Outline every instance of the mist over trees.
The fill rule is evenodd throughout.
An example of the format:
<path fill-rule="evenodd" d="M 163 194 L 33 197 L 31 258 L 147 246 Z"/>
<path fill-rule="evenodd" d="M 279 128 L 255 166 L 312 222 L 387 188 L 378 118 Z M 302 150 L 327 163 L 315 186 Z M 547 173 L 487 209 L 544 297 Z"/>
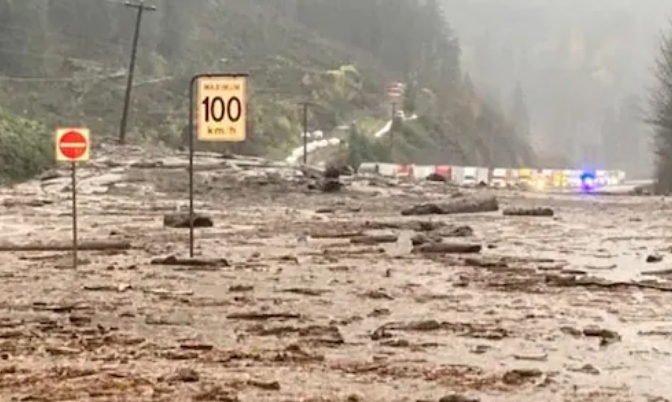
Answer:
<path fill-rule="evenodd" d="M 587 165 L 626 170 L 630 177 L 649 177 L 652 171 L 649 129 L 643 119 L 647 92 L 653 84 L 651 74 L 659 32 L 672 10 L 668 0 L 631 1 L 627 0 L 441 0 L 448 18 L 460 39 L 463 67 L 470 72 L 477 90 L 499 101 L 510 111 L 512 107 L 512 97 L 517 81 L 522 84 L 530 119 L 530 140 L 538 150 L 558 150 L 576 167 Z"/>
<path fill-rule="evenodd" d="M 504 104 L 473 87 L 461 66 L 462 48 L 439 0 L 216 0 L 208 1 L 154 0 L 158 10 L 144 13 L 129 125 L 129 137 L 180 145 L 186 117 L 186 85 L 193 74 L 206 71 L 234 70 L 251 72 L 248 140 L 233 151 L 280 158 L 300 142 L 301 116 L 297 103 L 307 98 L 315 104 L 309 115 L 309 128 L 327 131 L 356 120 L 361 133 L 379 129 L 390 116 L 389 104 L 384 94 L 385 83 L 394 80 L 413 84 L 402 106 L 415 110 L 421 117 L 402 129 L 409 135 L 396 135 L 395 155 L 401 160 L 419 163 L 488 164 L 493 157 L 494 163 L 505 166 L 535 165 L 533 151 L 522 139 Z M 84 124 L 105 136 L 114 136 L 118 129 L 135 12 L 121 3 L 103 0 L 0 0 L 0 103 L 1 107 L 48 124 Z M 368 127 L 360 121 L 369 119 L 375 124 Z"/>
<path fill-rule="evenodd" d="M 656 172 L 657 184 L 656 189 L 658 193 L 669 194 L 672 190 L 672 32 L 668 32 L 662 41 L 660 48 L 660 53 L 657 60 L 656 69 L 657 88 L 653 94 L 651 101 L 651 108 L 650 123 L 654 129 L 656 152 Z"/>

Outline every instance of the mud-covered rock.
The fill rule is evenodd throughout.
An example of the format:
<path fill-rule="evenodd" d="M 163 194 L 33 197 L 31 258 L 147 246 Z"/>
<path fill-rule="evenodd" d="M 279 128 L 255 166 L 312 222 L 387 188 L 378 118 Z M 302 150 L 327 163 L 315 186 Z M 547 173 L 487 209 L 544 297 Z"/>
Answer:
<path fill-rule="evenodd" d="M 163 223 L 164 227 L 177 228 L 190 228 L 190 213 L 171 213 L 166 215 L 165 213 Z M 210 217 L 200 214 L 194 214 L 193 219 L 193 228 L 214 227 L 214 222 Z"/>
<path fill-rule="evenodd" d="M 446 182 L 447 180 L 447 178 L 437 173 L 430 173 L 425 179 L 425 180 L 433 182 Z"/>

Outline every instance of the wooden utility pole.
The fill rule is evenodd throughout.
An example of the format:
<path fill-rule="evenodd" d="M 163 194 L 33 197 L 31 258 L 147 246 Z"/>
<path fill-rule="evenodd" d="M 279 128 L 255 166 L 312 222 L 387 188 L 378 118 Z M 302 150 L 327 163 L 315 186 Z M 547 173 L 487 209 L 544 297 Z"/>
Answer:
<path fill-rule="evenodd" d="M 391 104 L 391 120 L 389 132 L 390 143 L 389 146 L 389 153 L 390 163 L 394 163 L 394 142 L 395 138 L 394 137 L 396 126 L 395 121 L 397 108 L 396 104 L 396 100 L 393 100 Z"/>
<path fill-rule="evenodd" d="M 308 154 L 307 150 L 308 140 L 308 114 L 309 108 L 312 103 L 305 101 L 298 103 L 303 106 L 303 125 L 302 123 L 303 131 L 303 164 L 306 165 L 307 163 L 307 158 Z"/>
<path fill-rule="evenodd" d="M 131 94 L 135 67 L 141 22 L 144 11 L 156 11 L 157 7 L 144 4 L 144 0 L 140 0 L 139 3 L 132 3 L 129 1 L 125 2 L 125 6 L 137 9 L 136 24 L 133 38 L 130 63 L 127 79 L 127 83 L 120 128 L 119 139 L 119 144 L 124 144 L 126 139 L 126 133 Z"/>

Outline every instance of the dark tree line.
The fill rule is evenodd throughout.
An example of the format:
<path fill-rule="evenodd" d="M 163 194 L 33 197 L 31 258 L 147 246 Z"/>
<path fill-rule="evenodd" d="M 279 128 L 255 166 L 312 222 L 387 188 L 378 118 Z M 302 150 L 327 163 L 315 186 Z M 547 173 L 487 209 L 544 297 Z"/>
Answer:
<path fill-rule="evenodd" d="M 162 83 L 139 87 L 134 93 L 135 107 L 156 110 L 178 110 L 185 79 L 197 71 L 226 68 L 239 70 L 254 69 L 254 84 L 260 91 L 251 95 L 256 117 L 254 138 L 263 138 L 263 144 L 286 143 L 294 129 L 284 121 L 293 118 L 295 106 L 288 101 L 291 97 L 304 96 L 302 82 L 307 74 L 315 74 L 353 63 L 364 78 L 355 100 L 331 115 L 334 126 L 348 114 L 381 107 L 385 79 L 405 81 L 409 85 L 403 106 L 407 111 L 432 116 L 428 127 L 435 142 L 444 148 L 448 159 L 455 155 L 466 158 L 472 163 L 484 163 L 490 155 L 499 156 L 505 164 L 521 145 L 514 137 L 517 128 L 505 119 L 501 105 L 489 105 L 476 93 L 460 71 L 460 45 L 437 0 L 240 0 L 187 2 L 182 0 L 152 0 L 158 11 L 150 13 L 143 19 L 137 77 L 174 77 Z M 121 3 L 99 0 L 0 0 L 0 50 L 7 48 L 20 52 L 15 56 L 0 52 L 0 75 L 32 77 L 77 77 L 73 83 L 58 84 L 58 91 L 50 91 L 57 106 L 69 105 L 68 113 L 81 113 L 82 119 L 103 114 L 102 127 L 119 108 L 123 87 L 108 79 L 126 68 L 135 12 Z M 145 114 L 147 127 L 173 124 L 171 118 Z M 342 106 L 334 101 L 328 105 L 332 110 Z M 485 151 L 481 147 L 496 147 L 496 152 Z M 64 97 L 73 97 L 75 102 L 63 101 Z M 52 114 L 64 113 L 56 107 Z M 85 62 L 72 65 L 72 59 Z M 217 63 L 228 59 L 225 67 Z"/>
<path fill-rule="evenodd" d="M 657 62 L 656 76 L 658 83 L 657 90 L 653 93 L 651 105 L 651 115 L 649 121 L 654 131 L 654 137 L 657 157 L 656 164 L 657 190 L 660 193 L 668 193 L 672 192 L 672 33 L 668 33 L 663 39 L 660 48 L 660 52 Z"/>

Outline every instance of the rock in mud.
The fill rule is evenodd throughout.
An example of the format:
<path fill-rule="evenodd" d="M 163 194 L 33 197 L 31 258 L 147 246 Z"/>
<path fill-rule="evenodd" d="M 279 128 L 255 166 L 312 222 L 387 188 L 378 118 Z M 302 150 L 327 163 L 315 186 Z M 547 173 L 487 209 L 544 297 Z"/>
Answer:
<path fill-rule="evenodd" d="M 428 181 L 437 182 L 445 182 L 447 181 L 446 177 L 443 176 L 437 173 L 432 173 L 426 177 L 427 182 Z"/>
<path fill-rule="evenodd" d="M 474 235 L 473 229 L 469 226 L 465 225 L 459 226 L 449 226 L 440 228 L 433 231 L 432 235 L 443 237 L 470 237 Z"/>
<path fill-rule="evenodd" d="M 190 228 L 190 213 L 173 213 L 164 215 L 164 227 L 177 228 Z M 214 225 L 213 220 L 209 217 L 199 214 L 194 214 L 193 219 L 193 228 L 206 227 L 213 227 Z"/>
<path fill-rule="evenodd" d="M 554 213 L 553 209 L 544 207 L 539 207 L 537 208 L 508 208 L 503 211 L 503 215 L 508 216 L 519 216 L 542 217 L 553 217 Z"/>
<path fill-rule="evenodd" d="M 452 199 L 446 202 L 440 203 L 428 203 L 416 205 L 401 211 L 402 216 L 440 215 L 466 213 L 473 213 L 490 212 L 499 210 L 499 205 L 497 199 L 491 196 L 465 196 Z"/>
<path fill-rule="evenodd" d="M 482 248 L 481 244 L 468 244 L 446 243 L 428 243 L 413 247 L 412 253 L 424 253 L 447 254 L 464 254 L 477 253 L 481 252 Z"/>
<path fill-rule="evenodd" d="M 502 379 L 503 382 L 508 385 L 521 385 L 535 380 L 543 375 L 542 371 L 535 369 L 515 369 L 509 371 L 505 373 Z"/>
<path fill-rule="evenodd" d="M 199 373 L 194 370 L 190 368 L 183 368 L 179 369 L 171 379 L 174 381 L 185 382 L 197 382 L 201 379 Z"/>
<path fill-rule="evenodd" d="M 442 237 L 435 235 L 428 235 L 424 233 L 417 233 L 410 239 L 413 246 L 417 246 L 430 243 L 439 243 L 443 241 Z"/>
<path fill-rule="evenodd" d="M 344 184 L 337 179 L 327 179 L 320 183 L 318 187 L 322 192 L 329 193 L 337 192 L 341 190 Z"/>
<path fill-rule="evenodd" d="M 458 394 L 450 394 L 452 395 L 447 395 L 439 399 L 439 402 L 480 402 L 480 399 L 476 398 L 473 398 Z"/>
<path fill-rule="evenodd" d="M 646 262 L 649 263 L 655 263 L 660 262 L 664 259 L 663 258 L 661 255 L 653 254 L 655 255 L 648 255 L 646 259 Z"/>

